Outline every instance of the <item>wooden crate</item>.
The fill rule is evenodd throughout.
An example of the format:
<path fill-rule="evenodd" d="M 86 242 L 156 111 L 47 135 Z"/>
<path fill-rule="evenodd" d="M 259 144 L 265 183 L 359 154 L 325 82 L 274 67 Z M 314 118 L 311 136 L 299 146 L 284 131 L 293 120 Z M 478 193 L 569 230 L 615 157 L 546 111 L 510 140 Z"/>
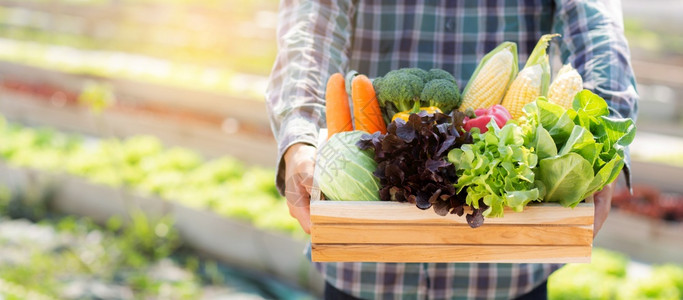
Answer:
<path fill-rule="evenodd" d="M 465 219 L 456 215 L 438 216 L 431 209 L 422 211 L 410 203 L 375 201 L 333 201 L 321 200 L 319 188 L 313 187 L 311 206 L 311 222 L 312 260 L 319 262 L 458 262 L 561 263 L 590 262 L 593 237 L 593 222 L 594 208 L 593 203 L 581 203 L 575 209 L 566 208 L 554 203 L 546 203 L 528 206 L 520 214 L 507 209 L 504 218 L 488 218 L 480 228 L 470 228 Z"/>

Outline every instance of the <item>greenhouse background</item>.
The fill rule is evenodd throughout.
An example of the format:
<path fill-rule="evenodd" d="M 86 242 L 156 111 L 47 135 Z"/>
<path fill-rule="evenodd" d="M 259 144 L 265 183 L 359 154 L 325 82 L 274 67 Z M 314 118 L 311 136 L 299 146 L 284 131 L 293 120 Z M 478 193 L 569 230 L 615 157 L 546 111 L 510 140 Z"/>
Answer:
<path fill-rule="evenodd" d="M 263 93 L 276 52 L 275 33 L 278 1 L 180 0 L 0 0 L 0 299 L 317 299 L 322 291 L 322 281 L 302 253 L 308 237 L 288 213 L 286 205 L 274 186 L 275 145 L 266 114 Z M 631 147 L 634 194 L 629 196 L 620 177 L 611 215 L 595 240 L 592 263 L 570 265 L 557 272 L 549 281 L 550 299 L 683 299 L 683 120 L 683 2 L 670 0 L 642 1 L 622 0 L 625 27 L 641 97 L 636 138 Z"/>

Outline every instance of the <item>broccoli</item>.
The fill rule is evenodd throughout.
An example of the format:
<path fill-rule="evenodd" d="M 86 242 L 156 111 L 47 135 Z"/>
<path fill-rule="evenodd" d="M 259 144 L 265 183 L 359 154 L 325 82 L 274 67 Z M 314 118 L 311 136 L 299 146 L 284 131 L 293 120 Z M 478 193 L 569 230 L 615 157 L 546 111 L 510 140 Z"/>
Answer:
<path fill-rule="evenodd" d="M 444 113 L 448 114 L 454 109 L 459 107 L 461 103 L 461 96 L 457 84 L 447 79 L 434 79 L 427 83 L 422 91 L 420 98 L 424 106 L 436 106 Z"/>
<path fill-rule="evenodd" d="M 379 88 L 382 84 L 383 77 L 379 76 L 381 77 L 377 77 L 372 80 L 373 87 L 377 95 L 379 94 L 378 89 L 379 91 Z M 351 86 L 349 83 L 347 86 Z"/>
<path fill-rule="evenodd" d="M 411 110 L 419 106 L 420 100 L 420 95 L 424 86 L 423 79 L 415 75 L 405 72 L 406 68 L 389 72 L 383 77 L 376 78 L 373 83 L 381 106 L 386 107 L 389 103 L 393 104 L 395 108 L 401 111 Z"/>
<path fill-rule="evenodd" d="M 456 80 L 453 75 L 446 71 L 442 69 L 432 69 L 427 72 L 427 82 L 437 79 L 445 79 L 450 81 L 454 83 L 456 82 Z"/>
<path fill-rule="evenodd" d="M 403 68 L 397 71 L 402 72 L 414 75 L 422 79 L 424 83 L 428 82 L 429 81 L 428 76 L 428 72 L 422 69 L 418 68 Z"/>

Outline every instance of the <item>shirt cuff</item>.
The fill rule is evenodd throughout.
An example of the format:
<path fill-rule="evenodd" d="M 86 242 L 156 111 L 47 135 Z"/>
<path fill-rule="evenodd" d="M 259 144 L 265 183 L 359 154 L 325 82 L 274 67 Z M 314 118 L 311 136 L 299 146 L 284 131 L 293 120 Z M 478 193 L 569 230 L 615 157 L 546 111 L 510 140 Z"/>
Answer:
<path fill-rule="evenodd" d="M 299 116 L 290 116 L 283 121 L 278 140 L 278 152 L 276 180 L 276 186 L 281 196 L 285 196 L 285 168 L 284 153 L 293 145 L 299 143 L 309 144 L 314 147 L 317 147 L 318 134 L 319 129 L 316 123 Z"/>

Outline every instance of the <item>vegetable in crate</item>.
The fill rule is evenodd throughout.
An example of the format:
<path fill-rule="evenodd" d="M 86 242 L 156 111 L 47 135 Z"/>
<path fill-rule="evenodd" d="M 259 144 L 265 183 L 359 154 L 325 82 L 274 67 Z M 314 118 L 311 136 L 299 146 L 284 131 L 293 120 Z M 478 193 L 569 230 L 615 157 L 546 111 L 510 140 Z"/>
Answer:
<path fill-rule="evenodd" d="M 366 132 L 356 130 L 338 133 L 334 135 L 324 144 L 319 149 L 314 176 L 321 190 L 329 200 L 349 200 L 370 201 L 379 200 L 379 179 L 373 175 L 377 165 L 373 158 L 372 150 L 361 150 L 355 145 Z"/>
<path fill-rule="evenodd" d="M 560 106 L 549 102 L 542 97 L 524 107 L 526 116 L 519 125 L 511 121 L 500 130 L 495 122 L 489 122 L 489 131 L 483 134 L 472 133 L 473 143 L 451 151 L 447 158 L 453 163 L 457 171 L 458 180 L 455 186 L 460 190 L 467 188 L 467 204 L 475 206 L 481 200 L 490 207 L 483 214 L 487 217 L 501 217 L 506 206 L 520 212 L 528 202 L 540 200 L 559 203 L 566 207 L 574 207 L 582 200 L 603 188 L 607 184 L 615 180 L 624 165 L 624 150 L 631 142 L 635 134 L 635 127 L 631 119 L 616 119 L 608 117 L 607 103 L 601 98 L 586 89 L 575 96 L 572 109 L 566 110 Z"/>
<path fill-rule="evenodd" d="M 422 106 L 435 107 L 439 108 L 443 113 L 449 113 L 460 105 L 461 99 L 459 90 L 457 86 L 454 82 L 447 79 L 435 79 L 426 83 L 424 88 L 421 93 L 420 98 L 422 102 Z"/>
<path fill-rule="evenodd" d="M 481 133 L 485 133 L 488 131 L 488 127 L 487 127 L 491 120 L 494 120 L 498 127 L 501 128 L 512 118 L 508 111 L 501 105 L 495 105 L 488 109 L 483 108 L 475 110 L 471 113 L 474 114 L 467 117 L 465 122 L 464 129 L 469 132 L 474 128 L 478 128 Z M 464 113 L 469 114 L 469 110 Z"/>
<path fill-rule="evenodd" d="M 437 69 L 432 69 L 428 71 L 417 68 L 403 68 L 388 72 L 385 76 L 376 78 L 373 82 L 379 101 L 384 113 L 385 120 L 393 120 L 395 115 L 399 113 L 406 115 L 424 110 L 429 110 L 434 111 L 435 107 L 445 114 L 460 106 L 461 100 L 460 91 L 453 76 L 445 70 Z"/>
<path fill-rule="evenodd" d="M 524 130 L 515 123 L 509 123 L 500 129 L 496 122 L 489 122 L 487 133 L 472 132 L 473 143 L 451 150 L 448 154 L 448 161 L 453 163 L 458 180 L 455 184 L 458 194 L 464 190 L 467 192 L 466 203 L 476 209 L 480 207 L 480 199 L 487 207 L 483 213 L 483 217 L 503 217 L 503 211 L 504 207 L 510 207 L 517 211 L 522 211 L 524 206 L 532 201 L 540 201 L 544 195 L 543 186 L 536 181 L 534 169 L 537 165 L 537 156 L 533 153 L 533 149 L 525 146 Z"/>
<path fill-rule="evenodd" d="M 571 109 L 565 109 L 542 98 L 525 106 L 527 127 L 531 136 L 529 146 L 536 148 L 539 158 L 538 179 L 542 181 L 547 191 L 544 201 L 558 202 L 564 206 L 574 207 L 581 201 L 615 180 L 623 167 L 628 173 L 629 167 L 624 160 L 626 147 L 632 142 L 635 135 L 635 125 L 632 119 L 621 119 L 609 117 L 608 106 L 604 99 L 587 90 L 583 90 L 575 96 Z M 631 184 L 627 172 L 627 184 Z"/>
<path fill-rule="evenodd" d="M 339 132 L 350 131 L 354 130 L 348 101 L 348 97 L 345 86 L 345 77 L 340 73 L 335 73 L 328 79 L 325 96 L 326 104 L 326 121 L 328 132 L 328 139 L 333 135 Z"/>
<path fill-rule="evenodd" d="M 552 38 L 559 36 L 559 34 L 547 34 L 542 36 L 530 55 L 524 67 L 519 73 L 508 89 L 501 104 L 508 110 L 514 119 L 520 118 L 523 114 L 522 108 L 527 104 L 535 100 L 540 96 L 546 96 L 548 92 L 548 88 L 550 81 L 550 65 L 548 56 L 546 50 Z"/>
<path fill-rule="evenodd" d="M 419 209 L 427 209 L 432 207 L 436 213 L 443 216 L 449 213 L 461 215 L 464 213 L 464 197 L 457 195 L 453 184 L 458 180 L 453 165 L 444 159 L 448 151 L 470 142 L 470 135 L 462 129 L 465 117 L 463 113 L 455 111 L 452 116 L 439 113 L 429 114 L 425 112 L 410 115 L 408 123 L 401 119 L 397 119 L 389 124 L 387 134 L 364 135 L 357 145 L 362 149 L 374 149 L 374 158 L 378 165 L 375 174 L 379 178 L 381 186 L 380 196 L 383 201 L 394 201 L 415 203 Z M 472 217 L 482 212 L 476 209 L 473 214 L 467 218 L 473 222 L 481 218 Z"/>
<path fill-rule="evenodd" d="M 381 112 L 372 83 L 366 75 L 358 75 L 352 78 L 352 90 L 353 112 L 355 130 L 361 130 L 370 133 L 378 132 L 386 133 L 386 125 Z"/>
<path fill-rule="evenodd" d="M 469 108 L 475 109 L 482 108 L 487 108 L 500 103 L 502 98 L 518 72 L 517 45 L 513 42 L 504 42 L 484 56 L 475 70 L 464 90 L 462 94 L 463 99 L 459 110 L 464 111 Z"/>
<path fill-rule="evenodd" d="M 399 118 L 402 119 L 407 122 L 408 121 L 411 114 L 416 113 L 420 111 L 423 111 L 429 114 L 439 113 L 443 113 L 442 112 L 438 107 L 432 106 L 430 107 L 421 107 L 418 111 L 412 112 L 414 111 L 410 111 L 400 112 L 393 115 L 392 121 L 394 121 Z"/>
<path fill-rule="evenodd" d="M 393 106 L 393 113 L 403 111 L 409 111 L 420 107 L 420 95 L 424 87 L 424 76 L 418 76 L 413 69 L 405 68 L 388 72 L 385 76 L 376 78 L 373 82 L 379 102 L 382 107 Z"/>
<path fill-rule="evenodd" d="M 560 68 L 556 77 L 550 85 L 548 93 L 548 101 L 559 105 L 566 109 L 572 108 L 572 103 L 575 95 L 583 89 L 583 82 L 579 73 L 569 64 L 567 64 Z"/>

